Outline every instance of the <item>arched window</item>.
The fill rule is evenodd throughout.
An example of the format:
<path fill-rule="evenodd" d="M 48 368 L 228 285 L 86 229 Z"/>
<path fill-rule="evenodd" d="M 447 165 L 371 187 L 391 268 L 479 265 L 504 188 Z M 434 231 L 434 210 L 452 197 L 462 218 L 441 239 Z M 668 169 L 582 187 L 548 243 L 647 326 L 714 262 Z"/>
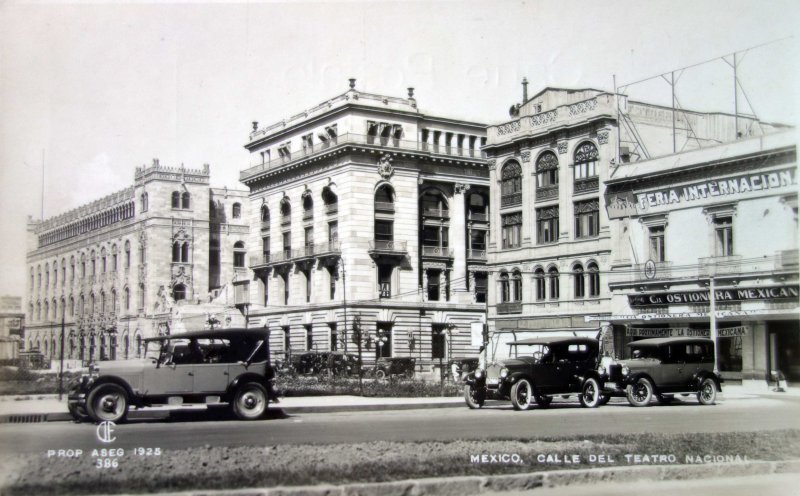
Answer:
<path fill-rule="evenodd" d="M 518 270 L 514 270 L 512 273 L 513 297 L 513 301 L 520 302 L 522 301 L 522 281 L 521 272 Z"/>
<path fill-rule="evenodd" d="M 176 302 L 179 301 L 186 299 L 186 287 L 182 284 L 178 284 L 173 287 L 173 298 Z"/>
<path fill-rule="evenodd" d="M 92 292 L 90 295 L 89 314 L 92 315 L 95 313 L 95 296 Z"/>
<path fill-rule="evenodd" d="M 144 212 L 148 210 L 148 202 L 149 204 L 148 194 L 145 192 L 141 194 L 140 199 L 140 209 L 143 213 Z"/>
<path fill-rule="evenodd" d="M 94 250 L 91 251 L 90 260 L 90 276 L 95 276 L 96 274 L 96 254 Z"/>
<path fill-rule="evenodd" d="M 143 283 L 140 283 L 138 287 L 139 291 L 139 303 L 138 308 L 142 311 L 145 307 L 145 287 Z"/>
<path fill-rule="evenodd" d="M 503 167 L 501 175 L 501 206 L 503 207 L 521 204 L 522 182 L 522 170 L 520 164 L 515 161 L 510 161 Z"/>
<path fill-rule="evenodd" d="M 575 161 L 574 168 L 574 177 L 575 181 L 595 177 L 598 175 L 597 166 L 599 155 L 596 146 L 590 142 L 584 142 L 576 149 L 574 157 Z"/>
<path fill-rule="evenodd" d="M 34 276 L 34 269 L 32 266 L 30 269 L 30 286 L 31 290 L 33 289 L 35 281 Z"/>
<path fill-rule="evenodd" d="M 116 313 L 117 303 L 117 294 L 116 289 L 112 289 L 111 294 L 111 303 L 110 312 L 115 313 Z"/>
<path fill-rule="evenodd" d="M 476 221 L 488 221 L 488 203 L 485 197 L 482 194 L 474 193 L 469 196 L 468 207 L 469 219 Z"/>
<path fill-rule="evenodd" d="M 281 202 L 280 206 L 281 220 L 281 225 L 286 225 L 291 223 L 291 205 L 288 198 L 284 198 Z"/>
<path fill-rule="evenodd" d="M 269 228 L 270 218 L 270 214 L 269 209 L 266 205 L 262 205 L 260 211 L 260 216 L 262 224 L 262 228 Z"/>
<path fill-rule="evenodd" d="M 394 192 L 390 185 L 384 184 L 379 187 L 375 192 L 374 203 L 375 216 L 374 225 L 374 241 L 376 249 L 387 248 L 392 249 L 394 246 L 394 223 L 393 219 L 394 213 Z"/>
<path fill-rule="evenodd" d="M 423 215 L 433 217 L 440 217 L 445 218 L 449 217 L 448 205 L 446 200 L 441 192 L 437 190 L 431 190 L 429 189 L 423 193 L 421 200 Z"/>
<path fill-rule="evenodd" d="M 131 255 L 130 242 L 126 240 L 124 248 L 125 252 L 125 266 L 126 268 L 130 268 L 131 262 Z"/>
<path fill-rule="evenodd" d="M 42 270 L 40 265 L 38 266 L 37 267 L 37 288 L 41 288 L 42 280 Z"/>
<path fill-rule="evenodd" d="M 177 241 L 176 240 L 173 244 L 172 249 L 172 262 L 176 263 L 181 261 L 181 243 Z"/>
<path fill-rule="evenodd" d="M 66 259 L 62 257 L 61 266 L 61 276 L 62 286 L 64 286 L 66 282 Z"/>
<path fill-rule="evenodd" d="M 551 267 L 548 271 L 549 297 L 551 300 L 555 300 L 559 299 L 559 273 L 557 267 Z"/>
<path fill-rule="evenodd" d="M 58 266 L 57 261 L 53 261 L 53 287 L 57 287 L 58 283 Z"/>
<path fill-rule="evenodd" d="M 392 212 L 394 209 L 394 192 L 392 188 L 388 185 L 383 185 L 375 192 L 375 203 L 376 209 L 382 209 L 388 205 L 388 207 Z"/>
<path fill-rule="evenodd" d="M 600 297 L 600 289 L 599 270 L 597 264 L 591 261 L 587 266 L 588 271 L 589 297 Z"/>
<path fill-rule="evenodd" d="M 311 194 L 306 194 L 303 198 L 303 220 L 313 219 L 313 200 Z"/>
<path fill-rule="evenodd" d="M 100 297 L 100 312 L 101 314 L 105 314 L 106 310 L 106 297 L 105 292 L 101 292 Z"/>
<path fill-rule="evenodd" d="M 79 301 L 79 306 L 78 310 L 79 316 L 83 316 L 85 312 L 85 299 L 84 295 L 81 295 Z"/>
<path fill-rule="evenodd" d="M 325 187 L 322 191 L 322 196 L 323 202 L 325 206 L 325 210 L 327 214 L 335 214 L 338 210 L 338 196 L 334 193 L 330 187 Z"/>
<path fill-rule="evenodd" d="M 574 292 L 575 298 L 585 298 L 585 285 L 584 270 L 582 265 L 576 264 L 573 268 Z"/>
<path fill-rule="evenodd" d="M 117 272 L 118 264 L 117 245 L 112 245 L 112 255 L 111 260 L 112 258 L 111 269 L 114 272 Z"/>
<path fill-rule="evenodd" d="M 125 311 L 130 310 L 130 289 L 126 287 L 123 292 L 123 304 Z"/>
<path fill-rule="evenodd" d="M 190 194 L 187 192 L 183 192 L 181 196 L 181 208 L 184 209 L 189 209 L 190 207 Z"/>
<path fill-rule="evenodd" d="M 505 303 L 510 302 L 511 295 L 509 274 L 505 272 L 501 272 L 500 277 L 500 302 Z"/>
<path fill-rule="evenodd" d="M 45 288 L 49 287 L 50 281 L 50 276 L 49 263 L 45 265 L 45 282 L 44 284 Z"/>
<path fill-rule="evenodd" d="M 180 203 L 181 197 L 180 192 L 176 191 L 173 191 L 171 197 L 171 205 L 172 209 L 179 209 L 180 207 Z"/>
<path fill-rule="evenodd" d="M 106 252 L 105 248 L 102 248 L 101 253 L 101 267 L 102 273 L 106 273 L 107 269 L 107 259 Z"/>
<path fill-rule="evenodd" d="M 241 218 L 241 204 L 239 203 L 234 203 L 232 207 L 232 215 L 233 219 L 237 219 Z"/>
<path fill-rule="evenodd" d="M 559 166 L 557 156 L 551 151 L 546 151 L 539 156 L 536 163 L 537 184 L 537 196 L 541 194 L 547 194 L 538 190 L 542 189 L 557 189 L 559 172 L 557 167 Z"/>
<path fill-rule="evenodd" d="M 188 263 L 189 261 L 189 243 L 190 242 L 186 241 L 181 244 L 180 257 L 180 261 L 184 263 Z"/>
<path fill-rule="evenodd" d="M 75 313 L 75 307 L 74 309 L 75 304 L 74 297 L 70 296 L 69 301 L 69 313 L 71 317 L 74 317 Z"/>
<path fill-rule="evenodd" d="M 235 268 L 245 268 L 245 256 L 246 252 L 245 250 L 245 246 L 243 242 L 239 241 L 234 244 L 234 257 L 233 262 Z"/>
<path fill-rule="evenodd" d="M 49 317 L 49 303 L 50 302 L 46 301 L 44 303 L 44 320 L 47 320 Z"/>

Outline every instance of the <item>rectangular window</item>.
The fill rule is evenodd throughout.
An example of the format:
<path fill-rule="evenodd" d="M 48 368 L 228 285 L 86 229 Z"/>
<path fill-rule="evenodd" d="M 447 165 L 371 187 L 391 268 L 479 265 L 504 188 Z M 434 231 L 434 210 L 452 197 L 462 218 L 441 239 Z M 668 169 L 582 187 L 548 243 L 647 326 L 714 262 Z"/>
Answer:
<path fill-rule="evenodd" d="M 313 231 L 313 227 L 306 227 L 304 230 L 304 244 L 306 248 L 312 247 L 314 243 Z"/>
<path fill-rule="evenodd" d="M 649 228 L 649 258 L 656 262 L 661 262 L 665 261 L 665 250 L 664 237 L 665 227 L 663 226 L 653 226 Z"/>
<path fill-rule="evenodd" d="M 306 337 L 306 350 L 313 350 L 314 348 L 313 331 L 313 327 L 311 324 L 307 324 L 303 327 L 305 327 Z"/>
<path fill-rule="evenodd" d="M 311 274 L 313 272 L 309 271 L 304 273 L 305 277 L 306 287 L 305 286 L 306 298 L 306 303 L 310 303 L 312 291 L 312 278 Z"/>
<path fill-rule="evenodd" d="M 429 270 L 428 273 L 428 290 L 427 292 L 429 301 L 439 301 L 440 297 L 441 272 L 437 270 Z"/>
<path fill-rule="evenodd" d="M 521 246 L 521 238 L 522 216 L 521 212 L 511 214 L 503 215 L 501 219 L 502 227 L 502 248 L 515 248 Z"/>
<path fill-rule="evenodd" d="M 379 298 L 390 298 L 392 294 L 391 289 L 391 279 L 393 268 L 391 265 L 379 265 L 378 268 L 379 292 Z"/>
<path fill-rule="evenodd" d="M 375 220 L 375 241 L 393 241 L 393 221 L 383 220 Z"/>
<path fill-rule="evenodd" d="M 339 337 L 338 332 L 337 323 L 329 323 L 330 331 L 330 351 L 338 351 L 338 345 Z"/>
<path fill-rule="evenodd" d="M 556 206 L 540 209 L 536 209 L 537 225 L 537 240 L 538 244 L 552 243 L 558 241 L 559 227 L 559 208 Z"/>
<path fill-rule="evenodd" d="M 376 343 L 375 347 L 376 353 L 376 359 L 383 357 L 392 357 L 392 324 L 388 322 L 378 322 L 376 326 Z"/>
<path fill-rule="evenodd" d="M 597 176 L 597 161 L 591 161 L 589 162 L 579 163 L 574 165 L 574 178 L 577 182 L 577 180 L 585 179 L 595 177 Z"/>
<path fill-rule="evenodd" d="M 338 242 L 338 221 L 333 221 L 328 224 L 328 241 L 333 244 Z"/>
<path fill-rule="evenodd" d="M 444 325 L 433 324 L 431 332 L 431 359 L 445 359 L 445 348 L 446 338 Z"/>
<path fill-rule="evenodd" d="M 732 217 L 720 217 L 714 219 L 715 239 L 715 252 L 716 256 L 733 256 Z"/>
<path fill-rule="evenodd" d="M 268 236 L 262 238 L 262 250 L 265 262 L 269 262 L 270 250 L 270 244 L 271 238 Z"/>
<path fill-rule="evenodd" d="M 288 274 L 281 274 L 281 278 L 283 283 L 284 301 L 284 305 L 288 305 L 289 301 L 290 293 L 290 280 Z"/>
<path fill-rule="evenodd" d="M 336 265 L 332 267 L 328 267 L 329 281 L 329 297 L 331 301 L 335 299 L 336 290 L 337 272 Z"/>
<path fill-rule="evenodd" d="M 591 237 L 596 237 L 599 233 L 599 200 L 590 200 L 588 201 L 578 202 L 574 204 L 575 214 L 575 239 Z"/>
<path fill-rule="evenodd" d="M 283 252 L 285 259 L 291 258 L 291 232 L 284 232 L 282 235 L 283 248 Z"/>
<path fill-rule="evenodd" d="M 545 170 L 537 174 L 537 188 L 543 188 L 558 185 L 558 169 L 548 169 L 550 170 Z"/>
<path fill-rule="evenodd" d="M 488 277 L 486 273 L 475 273 L 475 299 L 476 303 L 486 303 L 488 283 Z"/>

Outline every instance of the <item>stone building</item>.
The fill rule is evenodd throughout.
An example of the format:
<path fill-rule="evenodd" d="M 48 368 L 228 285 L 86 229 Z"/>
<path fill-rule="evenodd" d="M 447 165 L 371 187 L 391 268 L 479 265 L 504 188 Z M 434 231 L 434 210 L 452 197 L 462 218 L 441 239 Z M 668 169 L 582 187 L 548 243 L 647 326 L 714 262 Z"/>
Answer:
<path fill-rule="evenodd" d="M 608 281 L 612 296 L 611 315 L 600 319 L 601 324 L 613 327 L 614 352 L 622 356 L 626 342 L 644 337 L 694 336 L 717 337 L 717 365 L 724 379 L 763 388 L 777 380 L 779 372 L 790 381 L 800 381 L 800 300 L 798 277 L 797 139 L 794 130 L 721 144 L 711 147 L 624 165 L 606 180 L 606 201 L 611 222 L 612 252 Z"/>
<path fill-rule="evenodd" d="M 198 169 L 163 166 L 155 158 L 151 166 L 136 168 L 132 186 L 44 221 L 29 221 L 28 234 L 26 311 L 27 317 L 26 349 L 37 349 L 50 359 L 59 356 L 61 322 L 65 321 L 65 358 L 85 361 L 94 359 L 132 358 L 140 353 L 141 339 L 170 331 L 174 310 L 179 307 L 208 301 L 236 278 L 246 278 L 246 267 L 241 263 L 248 236 L 246 191 L 209 188 L 209 166 Z M 192 325 L 202 327 L 204 321 L 198 320 Z"/>
<path fill-rule="evenodd" d="M 485 139 L 485 125 L 420 113 L 411 87 L 406 99 L 358 92 L 352 79 L 349 91 L 294 116 L 267 127 L 254 126 L 246 147 L 251 154 L 250 166 L 241 172 L 241 181 L 250 188 L 250 214 L 249 265 L 254 271 L 253 284 L 242 283 L 239 293 L 248 295 L 250 326 L 265 326 L 271 330 L 271 349 L 276 359 L 306 350 L 357 350 L 352 333 L 354 318 L 360 318 L 366 362 L 381 357 L 414 356 L 421 370 L 429 371 L 454 356 L 476 355 L 479 346 L 471 346 L 471 328 L 482 323 L 485 307 L 489 190 L 486 162 L 480 149 Z"/>
<path fill-rule="evenodd" d="M 19 352 L 23 350 L 25 330 L 25 315 L 22 311 L 22 297 L 4 295 L 0 297 L 0 361 L 12 361 L 18 358 Z"/>
<path fill-rule="evenodd" d="M 491 190 L 491 234 L 488 248 L 490 281 L 488 318 L 492 337 L 491 351 L 499 357 L 509 351 L 503 343 L 525 337 L 558 334 L 597 336 L 597 322 L 587 323 L 584 317 L 608 315 L 612 312 L 608 275 L 612 268 L 613 236 L 604 204 L 605 183 L 625 164 L 735 140 L 742 136 L 767 133 L 781 127 L 740 116 L 679 110 L 631 100 L 624 95 L 593 89 L 569 89 L 547 88 L 528 98 L 527 82 L 523 81 L 523 102 L 510 108 L 511 120 L 488 128 L 486 152 L 489 163 Z"/>

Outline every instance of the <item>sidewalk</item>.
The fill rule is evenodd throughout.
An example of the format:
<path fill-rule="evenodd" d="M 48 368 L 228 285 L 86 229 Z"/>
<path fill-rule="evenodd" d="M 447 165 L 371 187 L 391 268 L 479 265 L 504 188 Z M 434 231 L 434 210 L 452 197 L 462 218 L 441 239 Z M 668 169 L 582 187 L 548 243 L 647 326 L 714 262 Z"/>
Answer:
<path fill-rule="evenodd" d="M 306 397 L 282 397 L 280 403 L 270 405 L 270 409 L 281 409 L 285 414 L 392 410 L 464 407 L 463 397 L 388 398 L 384 397 L 334 396 L 308 396 Z M 67 421 L 71 419 L 67 409 L 66 396 L 59 402 L 57 395 L 33 395 L 31 396 L 0 396 L 0 423 L 12 423 L 54 421 Z M 741 386 L 723 386 L 723 392 L 719 397 L 720 401 L 753 399 L 760 397 L 780 398 L 784 397 L 800 397 L 800 389 L 792 388 L 783 393 L 779 393 L 768 390 L 753 392 Z M 153 407 L 140 410 L 131 409 L 130 418 L 149 418 L 166 416 L 170 411 L 193 411 L 205 409 L 205 405 L 167 406 Z"/>

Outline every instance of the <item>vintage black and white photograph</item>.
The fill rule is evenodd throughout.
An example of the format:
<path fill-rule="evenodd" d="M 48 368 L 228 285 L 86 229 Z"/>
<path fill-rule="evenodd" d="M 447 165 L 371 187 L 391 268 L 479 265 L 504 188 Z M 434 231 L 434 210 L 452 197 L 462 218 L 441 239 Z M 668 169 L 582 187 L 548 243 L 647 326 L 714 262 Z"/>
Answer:
<path fill-rule="evenodd" d="M 795 494 L 800 480 L 800 267 L 798 253 L 798 134 L 800 90 L 800 4 L 794 1 L 364 1 L 8 1 L 0 2 L 0 492 L 13 495 L 529 495 L 693 494 L 735 496 Z"/>

